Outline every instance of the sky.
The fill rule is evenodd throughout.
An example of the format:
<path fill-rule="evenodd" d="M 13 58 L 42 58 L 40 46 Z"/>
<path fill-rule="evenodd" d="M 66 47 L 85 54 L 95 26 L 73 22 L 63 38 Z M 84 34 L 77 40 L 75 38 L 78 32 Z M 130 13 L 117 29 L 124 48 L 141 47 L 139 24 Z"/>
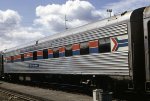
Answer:
<path fill-rule="evenodd" d="M 109 13 L 105 11 L 108 9 L 112 9 L 112 15 L 121 13 L 121 12 L 133 10 L 137 8 L 150 5 L 150 0 L 1 0 L 0 3 L 0 50 L 3 50 L 30 42 L 37 39 L 49 36 L 53 34 L 54 34 L 65 31 L 65 14 L 66 16 L 67 22 L 67 26 L 69 29 L 84 25 L 85 24 L 89 23 L 109 17 Z"/>

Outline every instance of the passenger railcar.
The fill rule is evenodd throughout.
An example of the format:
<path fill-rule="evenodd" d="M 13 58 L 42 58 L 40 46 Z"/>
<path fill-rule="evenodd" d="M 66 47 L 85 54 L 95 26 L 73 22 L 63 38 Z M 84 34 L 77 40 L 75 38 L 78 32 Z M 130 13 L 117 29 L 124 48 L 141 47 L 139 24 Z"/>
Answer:
<path fill-rule="evenodd" d="M 102 20 L 91 23 L 77 28 L 67 30 L 64 32 L 60 33 L 44 38 L 37 40 L 27 44 L 4 51 L 3 55 L 4 59 L 4 72 L 5 78 L 15 80 L 24 80 L 28 81 L 33 80 L 38 80 L 51 82 L 55 82 L 76 84 L 81 85 L 79 84 L 85 85 L 85 84 L 93 86 L 94 85 L 99 88 L 106 90 L 127 89 L 132 89 L 138 91 L 143 91 L 148 90 L 149 86 L 150 77 L 149 68 L 149 36 L 150 7 L 144 7 L 131 11 L 127 11 L 119 15 L 115 16 Z"/>

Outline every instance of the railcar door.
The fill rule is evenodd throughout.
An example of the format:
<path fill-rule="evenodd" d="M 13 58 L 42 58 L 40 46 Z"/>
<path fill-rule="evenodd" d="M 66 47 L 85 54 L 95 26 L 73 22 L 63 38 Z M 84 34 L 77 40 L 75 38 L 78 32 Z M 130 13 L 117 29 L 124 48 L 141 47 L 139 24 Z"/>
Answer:
<path fill-rule="evenodd" d="M 150 7 L 146 7 L 148 8 L 145 8 L 143 15 L 143 19 L 144 31 L 144 38 L 145 52 L 145 71 L 146 75 L 145 73 L 146 79 L 146 90 L 150 90 Z"/>

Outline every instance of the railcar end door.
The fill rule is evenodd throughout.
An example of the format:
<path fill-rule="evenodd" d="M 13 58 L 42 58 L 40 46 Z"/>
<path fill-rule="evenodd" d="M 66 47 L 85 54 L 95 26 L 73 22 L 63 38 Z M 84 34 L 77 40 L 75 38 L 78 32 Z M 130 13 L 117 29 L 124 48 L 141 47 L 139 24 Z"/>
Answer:
<path fill-rule="evenodd" d="M 146 75 L 145 73 L 146 78 L 146 82 L 150 82 L 150 51 L 149 53 L 150 49 L 150 17 L 142 20 L 145 20 L 143 21 L 144 25 L 143 23 L 144 27 L 144 40 L 145 54 L 145 71 Z"/>

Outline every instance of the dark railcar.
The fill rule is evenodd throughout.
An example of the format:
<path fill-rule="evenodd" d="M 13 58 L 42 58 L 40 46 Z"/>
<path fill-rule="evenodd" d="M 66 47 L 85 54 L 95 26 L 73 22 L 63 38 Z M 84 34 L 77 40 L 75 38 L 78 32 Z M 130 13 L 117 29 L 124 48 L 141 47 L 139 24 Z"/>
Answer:
<path fill-rule="evenodd" d="M 3 72 L 3 56 L 0 52 L 0 80 L 2 78 L 3 74 L 4 70 Z"/>

